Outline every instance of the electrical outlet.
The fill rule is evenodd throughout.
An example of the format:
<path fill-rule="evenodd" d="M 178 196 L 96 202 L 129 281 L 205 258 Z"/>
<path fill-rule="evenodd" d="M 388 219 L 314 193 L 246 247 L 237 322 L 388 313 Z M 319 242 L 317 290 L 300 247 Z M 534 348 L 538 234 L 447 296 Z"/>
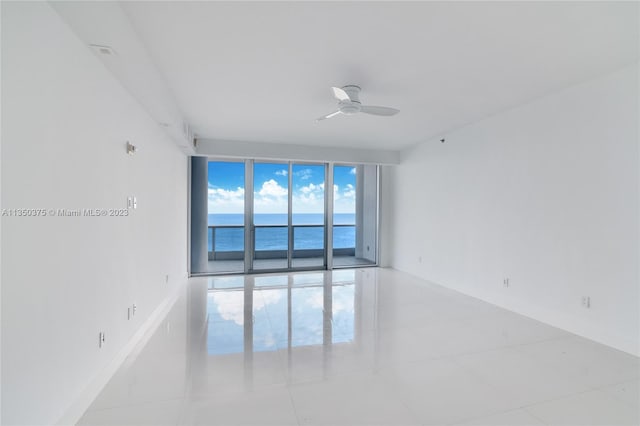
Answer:
<path fill-rule="evenodd" d="M 105 333 L 103 332 L 99 332 L 99 348 L 102 348 L 105 343 Z"/>
<path fill-rule="evenodd" d="M 582 296 L 581 301 L 581 305 L 586 308 L 588 309 L 591 307 L 590 296 Z"/>
<path fill-rule="evenodd" d="M 134 303 L 132 306 L 132 316 L 135 316 L 137 308 L 137 305 Z"/>
<path fill-rule="evenodd" d="M 510 284 L 509 278 L 505 278 L 504 280 L 503 278 L 503 285 L 506 289 L 507 288 L 511 285 Z"/>

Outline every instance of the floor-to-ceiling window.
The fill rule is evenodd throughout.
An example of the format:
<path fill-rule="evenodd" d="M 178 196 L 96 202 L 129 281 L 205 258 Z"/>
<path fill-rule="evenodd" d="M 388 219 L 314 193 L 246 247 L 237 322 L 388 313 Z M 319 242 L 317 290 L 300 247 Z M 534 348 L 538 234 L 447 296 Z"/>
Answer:
<path fill-rule="evenodd" d="M 245 162 L 209 161 L 208 166 L 207 193 L 207 221 L 208 271 L 213 273 L 232 272 L 244 272 L 245 246 L 244 242 L 245 228 Z"/>
<path fill-rule="evenodd" d="M 241 161 L 194 159 L 192 171 L 191 274 L 216 274 L 335 268 L 376 264 L 377 252 L 378 177 L 376 165 L 294 162 L 272 162 L 248 160 Z M 193 260 L 193 253 L 200 255 L 204 250 L 207 254 L 206 259 Z M 206 208 L 206 219 L 199 220 L 198 211 Z M 202 191 L 206 191 L 206 207 L 203 201 Z M 201 237 L 205 227 L 206 238 Z"/>
<path fill-rule="evenodd" d="M 377 254 L 378 208 L 378 186 L 377 165 L 334 165 L 333 170 L 333 181 L 334 185 L 333 196 L 333 267 L 344 267 L 376 264 Z"/>
<path fill-rule="evenodd" d="M 289 186 L 289 176 L 290 168 L 288 163 L 270 163 L 254 162 L 253 167 L 253 237 L 252 270 L 284 270 L 289 268 L 289 249 L 290 245 L 289 214 L 290 207 Z"/>
<path fill-rule="evenodd" d="M 293 249 L 291 267 L 296 268 L 306 268 L 310 267 L 321 268 L 325 266 L 325 164 L 292 164 L 292 187 L 292 235 Z"/>
<path fill-rule="evenodd" d="M 335 165 L 333 169 L 333 176 L 334 182 L 333 195 L 333 261 L 334 265 L 347 264 L 351 261 L 355 261 L 356 225 L 356 166 L 352 165 Z"/>

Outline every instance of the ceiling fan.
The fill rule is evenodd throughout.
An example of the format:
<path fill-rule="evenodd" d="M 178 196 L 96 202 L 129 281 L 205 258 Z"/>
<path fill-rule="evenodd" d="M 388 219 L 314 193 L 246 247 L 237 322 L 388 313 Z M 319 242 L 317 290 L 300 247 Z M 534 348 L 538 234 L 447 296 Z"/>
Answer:
<path fill-rule="evenodd" d="M 330 118 L 340 114 L 351 115 L 361 112 L 374 115 L 385 116 L 392 116 L 398 113 L 398 109 L 387 107 L 362 105 L 359 99 L 360 87 L 355 85 L 347 85 L 340 88 L 332 87 L 333 95 L 338 101 L 338 110 L 317 119 L 316 122 Z"/>

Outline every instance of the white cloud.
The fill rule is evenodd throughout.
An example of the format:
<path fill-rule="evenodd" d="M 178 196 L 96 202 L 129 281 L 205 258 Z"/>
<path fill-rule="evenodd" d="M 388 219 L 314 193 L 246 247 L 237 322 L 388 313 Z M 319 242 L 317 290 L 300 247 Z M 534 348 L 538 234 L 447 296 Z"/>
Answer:
<path fill-rule="evenodd" d="M 238 187 L 236 190 L 219 188 L 209 186 L 208 191 L 208 207 L 209 213 L 225 214 L 226 213 L 243 213 L 244 209 L 244 188 Z"/>
<path fill-rule="evenodd" d="M 311 182 L 308 186 L 304 186 L 300 188 L 300 190 L 303 194 L 307 194 L 312 193 L 315 191 L 322 191 L 324 188 L 324 184 L 319 185 L 315 185 Z"/>
<path fill-rule="evenodd" d="M 273 178 L 269 180 L 264 182 L 261 188 L 258 193 L 261 197 L 282 197 L 287 195 L 287 189 L 279 185 Z"/>
<path fill-rule="evenodd" d="M 294 174 L 295 176 L 300 178 L 302 180 L 307 180 L 311 178 L 313 173 L 313 170 L 309 169 L 301 169 L 303 170 L 296 171 Z"/>
<path fill-rule="evenodd" d="M 334 185 L 334 213 L 355 213 L 355 187 L 351 184 L 347 184 L 346 188 L 343 188 L 341 192 L 340 189 L 337 185 Z"/>
<path fill-rule="evenodd" d="M 212 199 L 232 200 L 244 197 L 244 188 L 239 187 L 235 190 L 228 190 L 220 188 L 209 188 L 208 190 L 209 198 Z"/>
<path fill-rule="evenodd" d="M 287 213 L 287 198 L 288 194 L 287 189 L 279 185 L 273 178 L 264 182 L 259 190 L 254 193 L 254 205 L 256 214 L 283 213 Z"/>
<path fill-rule="evenodd" d="M 274 179 L 269 179 L 256 188 L 254 195 L 255 213 L 262 214 L 267 213 L 278 213 L 282 214 L 287 212 L 288 193 L 287 188 L 282 186 Z M 209 187 L 208 191 L 209 205 L 209 213 L 244 213 L 244 188 L 228 189 Z M 298 187 L 294 192 L 292 199 L 295 213 L 320 213 L 324 211 L 324 197 L 325 183 L 311 183 Z M 349 183 L 344 187 L 334 184 L 333 188 L 334 204 L 335 213 L 350 213 L 355 211 L 355 186 Z"/>
<path fill-rule="evenodd" d="M 305 203 L 315 203 L 318 199 L 318 198 L 315 193 L 312 192 L 310 193 L 298 195 L 297 197 L 294 197 L 295 199 Z"/>
<path fill-rule="evenodd" d="M 288 175 L 288 171 L 284 169 L 282 170 L 277 171 L 274 173 L 278 176 L 286 176 Z"/>
<path fill-rule="evenodd" d="M 294 192 L 293 199 L 293 208 L 295 213 L 322 213 L 324 210 L 324 182 L 318 184 L 310 183 L 308 185 L 300 187 Z"/>
<path fill-rule="evenodd" d="M 353 185 L 351 184 L 347 184 L 347 188 L 344 189 L 343 194 L 344 197 L 354 199 L 355 197 L 355 189 Z"/>
<path fill-rule="evenodd" d="M 349 171 L 350 174 L 355 175 L 356 173 L 356 169 L 355 167 L 353 168 Z"/>

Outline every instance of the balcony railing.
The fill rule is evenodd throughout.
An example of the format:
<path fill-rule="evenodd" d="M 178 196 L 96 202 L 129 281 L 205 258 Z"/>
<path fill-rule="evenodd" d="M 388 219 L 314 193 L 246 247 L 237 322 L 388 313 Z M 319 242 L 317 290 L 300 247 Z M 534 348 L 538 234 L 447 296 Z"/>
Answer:
<path fill-rule="evenodd" d="M 244 256 L 244 225 L 209 225 L 208 230 L 208 248 L 210 260 L 242 260 Z M 288 225 L 256 225 L 254 235 L 255 259 L 268 259 L 287 258 L 289 241 Z M 320 257 L 324 255 L 324 225 L 292 225 L 293 239 L 293 258 Z M 334 224 L 334 236 L 333 253 L 337 256 L 355 256 L 355 224 Z"/>

